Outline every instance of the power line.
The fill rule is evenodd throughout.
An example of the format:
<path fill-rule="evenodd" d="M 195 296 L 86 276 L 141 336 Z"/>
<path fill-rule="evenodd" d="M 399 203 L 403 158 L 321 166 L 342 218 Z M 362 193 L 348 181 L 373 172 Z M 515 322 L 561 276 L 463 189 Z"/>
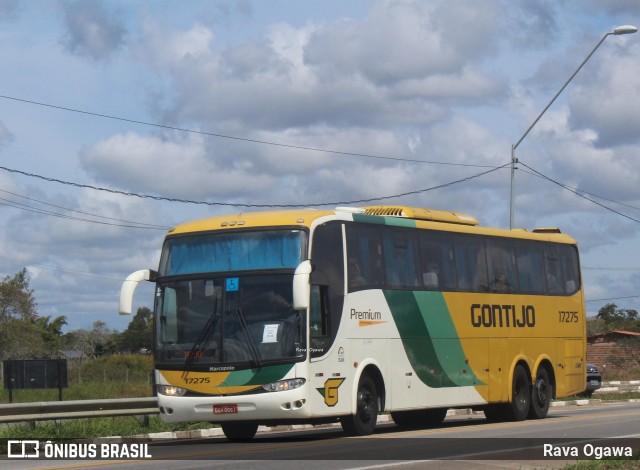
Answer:
<path fill-rule="evenodd" d="M 126 220 L 103 216 L 73 209 L 49 203 L 1 189 L 0 192 L 24 199 L 71 212 L 86 215 L 104 220 L 94 220 L 79 217 L 75 217 L 34 207 L 4 198 L 0 198 L 4 203 L 0 202 L 0 205 L 2 205 L 36 213 L 62 218 L 100 224 L 132 228 L 159 230 L 166 231 L 171 227 Z M 105 220 L 119 222 L 120 223 L 109 222 L 103 221 Z"/>
<path fill-rule="evenodd" d="M 73 182 L 57 179 L 6 167 L 0 165 L 1 170 L 47 181 L 75 187 L 83 188 L 145 199 L 201 205 L 214 206 L 229 206 L 255 208 L 295 208 L 315 206 L 328 206 L 349 205 L 379 201 L 397 198 L 405 196 L 418 194 L 438 189 L 441 189 L 474 179 L 504 168 L 510 165 L 510 162 L 498 167 L 494 167 L 489 170 L 464 178 L 432 187 L 421 189 L 393 195 L 383 196 L 357 200 L 345 201 L 305 203 L 301 204 L 250 204 L 233 202 L 233 203 L 201 201 L 160 196 L 118 190 Z"/>
<path fill-rule="evenodd" d="M 632 296 L 628 296 L 609 298 L 595 299 L 585 300 L 585 302 L 598 302 L 603 301 L 618 300 L 627 299 L 640 298 L 640 294 L 638 295 Z"/>
<path fill-rule="evenodd" d="M 635 206 L 610 199 L 606 198 L 607 197 L 602 196 L 582 190 L 581 191 L 582 193 L 587 194 L 594 197 L 610 202 L 636 210 L 640 210 L 640 207 Z M 575 189 L 577 192 L 577 188 L 572 188 Z"/>
<path fill-rule="evenodd" d="M 522 162 L 522 160 L 519 160 L 519 164 L 527 168 L 532 171 L 534 175 L 551 182 L 561 187 L 566 190 L 571 192 L 580 197 L 588 201 L 605 209 L 623 217 L 638 223 L 640 223 L 640 220 L 627 215 L 610 207 L 596 201 L 586 196 L 578 191 L 543 174 L 534 169 Z"/>
<path fill-rule="evenodd" d="M 600 195 L 583 190 L 578 190 L 578 188 L 574 188 L 563 184 L 563 188 L 575 193 L 579 192 L 616 204 L 630 208 L 636 210 L 640 210 L 640 207 L 635 206 L 611 199 L 605 197 Z M 547 178 L 540 174 L 523 170 L 519 170 L 529 175 L 543 179 Z"/>
<path fill-rule="evenodd" d="M 56 271 L 66 272 L 80 274 L 95 276 L 122 281 L 122 277 L 116 275 L 102 274 L 79 270 L 72 269 L 68 268 L 61 268 L 49 265 L 38 263 L 31 262 L 24 260 L 8 257 L 0 255 L 0 259 L 3 259 L 20 263 L 27 267 L 32 266 L 36 266 L 45 269 Z"/>
<path fill-rule="evenodd" d="M 607 268 L 599 267 L 584 267 L 583 265 L 582 269 L 585 270 L 592 270 L 613 271 L 632 271 L 630 272 L 636 271 L 640 271 L 640 268 L 634 268 L 614 267 Z"/>
<path fill-rule="evenodd" d="M 257 144 L 274 146 L 299 150 L 339 155 L 375 159 L 416 163 L 440 165 L 483 168 L 492 168 L 492 165 L 484 165 L 421 160 L 415 159 L 385 156 L 318 148 L 295 145 L 263 140 L 240 137 L 173 126 L 132 119 L 111 115 L 55 105 L 41 102 L 13 97 L 5 95 L 0 95 L 0 98 L 60 110 L 102 118 L 159 128 L 176 131 L 189 133 L 224 139 L 239 141 Z"/>

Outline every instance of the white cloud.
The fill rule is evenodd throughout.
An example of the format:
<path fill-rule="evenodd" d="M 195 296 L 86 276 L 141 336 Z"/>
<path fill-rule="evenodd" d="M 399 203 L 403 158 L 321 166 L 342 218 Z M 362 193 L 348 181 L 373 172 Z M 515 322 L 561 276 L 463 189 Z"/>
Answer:
<path fill-rule="evenodd" d="M 223 199 L 237 197 L 241 194 L 255 194 L 269 188 L 275 183 L 270 176 L 253 172 L 250 164 L 242 165 L 243 160 L 237 162 L 227 159 L 218 159 L 214 147 L 209 155 L 203 138 L 199 136 L 187 135 L 172 136 L 173 140 L 153 135 L 144 136 L 133 133 L 125 133 L 99 142 L 82 152 L 81 161 L 89 173 L 93 174 L 97 181 L 116 182 L 122 188 L 133 188 L 133 192 L 195 200 L 200 200 L 216 197 Z"/>
<path fill-rule="evenodd" d="M 213 31 L 199 24 L 184 32 L 167 31 L 155 24 L 146 28 L 151 34 L 138 45 L 138 56 L 152 64 L 158 72 L 171 77 L 173 103 L 165 114 L 184 119 L 194 119 L 210 125 L 221 133 L 234 131 L 249 137 L 258 128 L 278 130 L 326 125 L 349 127 L 384 127 L 397 123 L 412 126 L 429 125 L 447 114 L 440 100 L 449 99 L 471 103 L 498 93 L 502 85 L 471 64 L 480 62 L 492 49 L 496 33 L 491 27 L 498 13 L 493 3 L 479 7 L 473 2 L 462 3 L 456 11 L 444 5 L 436 7 L 419 2 L 379 2 L 362 23 L 341 20 L 326 24 L 308 24 L 298 29 L 282 23 L 272 27 L 268 37 L 225 46 L 215 44 Z M 457 27 L 454 34 L 448 29 L 455 16 Z"/>
<path fill-rule="evenodd" d="M 624 37 L 610 36 L 608 47 L 597 62 L 597 68 L 593 67 L 571 94 L 572 115 L 571 119 L 573 126 L 594 128 L 598 133 L 598 146 L 615 146 L 627 144 L 640 144 L 640 122 L 637 111 L 640 107 L 640 63 L 637 59 L 640 54 L 640 44 L 635 36 Z"/>
<path fill-rule="evenodd" d="M 214 36 L 212 31 L 204 25 L 197 23 L 186 31 L 176 30 L 165 25 L 160 25 L 147 18 L 143 26 L 143 38 L 136 48 L 136 56 L 150 65 L 161 70 L 165 68 L 176 68 L 186 65 L 191 61 L 201 59 L 209 56 L 210 48 Z"/>
<path fill-rule="evenodd" d="M 2 70 L 8 94 L 150 122 L 241 138 L 235 139 L 164 130 L 12 103 L 0 125 L 0 144 L 4 165 L 92 185 L 175 198 L 239 203 L 296 204 L 350 201 L 446 185 L 508 162 L 513 138 L 521 134 L 590 45 L 610 26 L 632 22 L 635 3 L 591 1 L 586 14 L 581 2 L 543 2 L 383 0 L 349 5 L 350 17 L 343 2 L 326 2 L 332 12 L 319 17 L 311 10 L 246 3 L 154 4 L 79 2 L 48 4 L 47 16 L 29 2 L 21 4 L 19 14 L 3 20 L 13 59 Z M 522 162 L 561 182 L 639 207 L 640 162 L 638 129 L 640 48 L 635 36 L 611 37 L 517 150 Z M 119 282 L 131 271 L 157 264 L 163 233 L 52 217 L 0 206 L 2 221 L 13 228 L 0 235 L 0 249 L 17 259 L 3 266 L 10 275 L 29 264 L 42 314 L 69 314 L 71 329 L 101 319 L 127 327 L 115 314 Z M 519 168 L 516 174 L 516 220 L 523 227 L 557 225 L 579 239 L 587 261 L 601 255 L 606 259 L 637 240 L 638 226 Z M 119 219 L 167 225 L 232 209 L 159 202 L 76 188 L 0 173 L 0 187 L 56 204 Z M 460 184 L 388 201 L 472 213 L 486 225 L 508 225 L 509 172 L 507 168 Z M 458 166 L 422 164 L 306 150 L 294 147 L 451 163 Z M 59 37 L 72 54 L 91 59 L 81 61 L 60 54 Z M 597 292 L 595 280 L 587 273 L 588 296 Z M 581 35 L 567 34 L 565 24 L 579 25 Z M 630 255 L 619 262 L 636 263 Z M 151 292 L 141 305 L 151 305 Z M 65 23 L 53 21 L 62 12 Z M 241 139 L 284 144 L 268 145 Z"/>
<path fill-rule="evenodd" d="M 105 3 L 94 0 L 79 0 L 65 4 L 65 21 L 66 31 L 61 43 L 71 52 L 78 55 L 88 57 L 95 60 L 103 59 L 109 56 L 116 50 L 123 46 L 125 39 L 126 31 L 119 15 L 106 10 Z"/>

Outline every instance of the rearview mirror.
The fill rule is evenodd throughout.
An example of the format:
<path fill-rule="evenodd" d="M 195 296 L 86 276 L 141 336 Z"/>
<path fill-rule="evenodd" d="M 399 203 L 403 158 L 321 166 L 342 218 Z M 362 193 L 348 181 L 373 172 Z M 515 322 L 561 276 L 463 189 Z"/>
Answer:
<path fill-rule="evenodd" d="M 157 273 L 154 271 L 148 269 L 137 271 L 131 274 L 126 278 L 121 287 L 119 303 L 119 315 L 130 315 L 132 310 L 133 296 L 136 288 L 141 281 L 151 281 L 155 280 Z"/>
<path fill-rule="evenodd" d="M 309 282 L 312 269 L 310 260 L 306 260 L 299 264 L 295 271 L 293 281 L 293 308 L 296 310 L 305 310 L 309 308 L 310 290 L 310 286 Z"/>

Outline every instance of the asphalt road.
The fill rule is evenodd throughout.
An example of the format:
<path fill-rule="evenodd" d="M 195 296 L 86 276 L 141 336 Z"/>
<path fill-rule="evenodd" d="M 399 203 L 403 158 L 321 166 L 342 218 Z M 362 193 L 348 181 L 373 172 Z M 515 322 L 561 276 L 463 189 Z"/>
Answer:
<path fill-rule="evenodd" d="M 203 439 L 185 439 L 151 442 L 146 449 L 153 459 L 93 460 L 10 460 L 0 463 L 0 467 L 8 469 L 48 468 L 94 468 L 138 470 L 155 468 L 196 469 L 204 468 L 257 469 L 301 469 L 305 470 L 399 468 L 410 470 L 416 468 L 471 469 L 512 468 L 516 469 L 539 468 L 559 468 L 570 462 L 613 452 L 627 452 L 628 447 L 636 451 L 640 449 L 640 403 L 625 402 L 597 405 L 552 408 L 547 419 L 510 423 L 488 423 L 482 413 L 448 417 L 439 428 L 403 430 L 392 423 L 380 424 L 373 435 L 365 438 L 346 438 L 339 427 L 326 427 L 300 431 L 284 431 L 259 434 L 249 443 L 230 443 L 223 437 Z M 548 454 L 556 454 L 552 460 Z"/>

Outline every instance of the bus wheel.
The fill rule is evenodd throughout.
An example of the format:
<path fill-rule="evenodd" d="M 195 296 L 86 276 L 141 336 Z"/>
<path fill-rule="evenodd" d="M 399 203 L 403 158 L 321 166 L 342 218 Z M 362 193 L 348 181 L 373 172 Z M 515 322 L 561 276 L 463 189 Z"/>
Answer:
<path fill-rule="evenodd" d="M 544 367 L 540 367 L 537 373 L 535 382 L 533 385 L 531 392 L 531 406 L 529 412 L 529 417 L 535 419 L 543 419 L 547 416 L 553 393 L 552 394 L 553 387 L 550 381 L 548 373 Z"/>
<path fill-rule="evenodd" d="M 393 420 L 398 426 L 409 427 L 433 427 L 441 424 L 446 416 L 447 408 L 440 408 L 436 409 L 432 409 L 408 411 L 391 412 L 391 416 Z"/>
<path fill-rule="evenodd" d="M 522 364 L 515 367 L 513 378 L 511 403 L 509 409 L 509 418 L 514 421 L 521 421 L 526 419 L 529 413 L 531 401 L 531 389 L 529 376 Z"/>
<path fill-rule="evenodd" d="M 509 415 L 508 404 L 500 403 L 487 405 L 483 409 L 486 419 L 491 422 L 500 422 L 509 420 Z"/>
<path fill-rule="evenodd" d="M 228 422 L 221 425 L 223 431 L 225 435 L 228 440 L 233 441 L 239 442 L 251 440 L 255 435 L 258 428 L 257 424 L 238 422 Z"/>
<path fill-rule="evenodd" d="M 346 434 L 354 436 L 362 436 L 372 434 L 375 428 L 379 409 L 378 404 L 378 393 L 374 382 L 367 374 L 360 379 L 357 392 L 357 403 L 356 414 L 341 418 L 341 424 L 343 429 Z"/>

